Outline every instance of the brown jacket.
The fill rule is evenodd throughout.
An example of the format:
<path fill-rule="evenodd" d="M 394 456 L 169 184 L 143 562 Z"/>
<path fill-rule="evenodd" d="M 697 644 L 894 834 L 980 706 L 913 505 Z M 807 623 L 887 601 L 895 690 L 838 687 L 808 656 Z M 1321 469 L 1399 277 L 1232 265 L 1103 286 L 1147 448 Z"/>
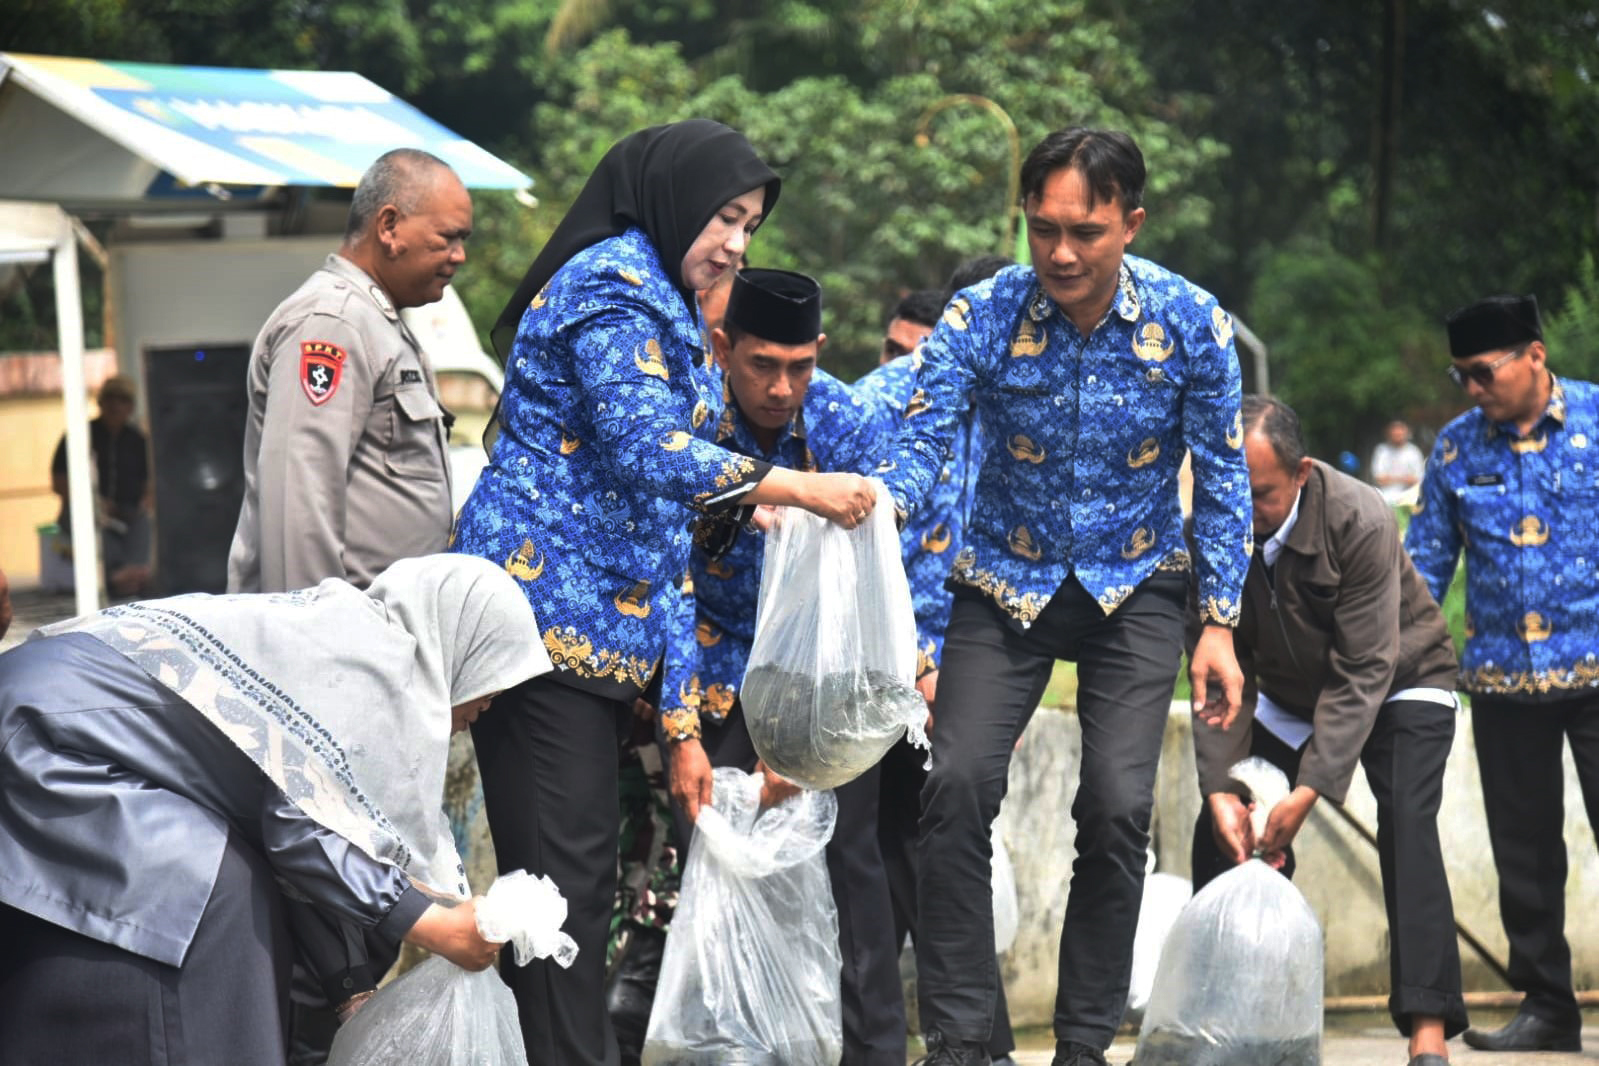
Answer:
<path fill-rule="evenodd" d="M 1457 675 L 1456 653 L 1441 612 L 1404 551 L 1393 512 L 1375 489 L 1317 461 L 1300 495 L 1298 518 L 1269 576 L 1258 552 L 1248 569 L 1234 645 L 1246 680 L 1245 707 L 1226 733 L 1195 722 L 1195 743 L 1201 790 L 1206 794 L 1228 790 L 1227 770 L 1249 752 L 1257 685 L 1281 708 L 1314 723 L 1295 781 L 1341 803 L 1381 705 L 1394 692 L 1418 686 L 1453 690 Z"/>

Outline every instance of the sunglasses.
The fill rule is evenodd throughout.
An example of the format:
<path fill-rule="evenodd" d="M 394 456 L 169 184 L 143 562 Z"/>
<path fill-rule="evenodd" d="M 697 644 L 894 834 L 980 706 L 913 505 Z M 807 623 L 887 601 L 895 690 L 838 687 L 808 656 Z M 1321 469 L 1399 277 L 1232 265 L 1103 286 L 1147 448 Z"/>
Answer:
<path fill-rule="evenodd" d="M 1469 380 L 1484 388 L 1491 387 L 1495 379 L 1495 372 L 1501 367 L 1521 356 L 1527 349 L 1528 345 L 1521 345 L 1492 362 L 1474 364 L 1464 367 L 1452 365 L 1446 371 L 1451 380 L 1460 388 L 1465 389 Z"/>

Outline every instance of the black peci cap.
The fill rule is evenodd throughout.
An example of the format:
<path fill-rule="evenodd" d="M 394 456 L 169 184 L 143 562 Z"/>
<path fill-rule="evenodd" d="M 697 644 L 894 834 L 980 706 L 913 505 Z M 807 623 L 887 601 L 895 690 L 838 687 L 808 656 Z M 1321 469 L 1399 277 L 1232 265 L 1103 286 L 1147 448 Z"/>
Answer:
<path fill-rule="evenodd" d="M 735 275 L 725 314 L 725 322 L 748 334 L 781 344 L 802 344 L 816 341 L 821 332 L 821 287 L 815 279 L 797 272 L 763 268 L 746 268 Z"/>
<path fill-rule="evenodd" d="M 1452 312 L 1446 320 L 1451 357 L 1465 358 L 1486 352 L 1511 348 L 1542 338 L 1540 316 L 1535 296 L 1499 295 L 1485 298 Z"/>

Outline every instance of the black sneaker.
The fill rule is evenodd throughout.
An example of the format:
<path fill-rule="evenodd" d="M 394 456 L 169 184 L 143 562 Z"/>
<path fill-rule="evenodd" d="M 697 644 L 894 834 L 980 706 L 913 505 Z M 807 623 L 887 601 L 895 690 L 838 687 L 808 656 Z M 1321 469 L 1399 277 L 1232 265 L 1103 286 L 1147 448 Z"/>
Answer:
<path fill-rule="evenodd" d="M 1099 1049 L 1076 1042 L 1062 1041 L 1057 1043 L 1057 1050 L 1052 1062 L 1052 1066 L 1107 1066 L 1107 1060 Z"/>
<path fill-rule="evenodd" d="M 991 1061 L 984 1044 L 947 1039 L 941 1032 L 933 1030 L 924 1035 L 928 1053 L 916 1061 L 912 1066 L 990 1066 Z"/>

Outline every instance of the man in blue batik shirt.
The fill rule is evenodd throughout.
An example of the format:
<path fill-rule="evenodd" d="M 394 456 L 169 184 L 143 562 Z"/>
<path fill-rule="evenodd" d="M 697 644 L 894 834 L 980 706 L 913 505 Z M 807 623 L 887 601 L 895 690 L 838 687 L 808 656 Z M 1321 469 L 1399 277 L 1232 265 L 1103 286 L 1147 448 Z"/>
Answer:
<path fill-rule="evenodd" d="M 806 275 L 777 270 L 747 269 L 735 276 L 722 327 L 712 333 L 713 352 L 724 376 L 724 406 L 712 437 L 717 445 L 772 465 L 807 472 L 870 472 L 886 450 L 882 401 L 857 393 L 815 365 L 821 343 L 821 288 Z M 744 725 L 739 692 L 754 635 L 764 544 L 762 536 L 745 530 L 718 556 L 699 543 L 691 554 L 692 616 L 678 615 L 668 649 L 658 716 L 667 744 L 675 749 L 667 761 L 674 775 L 687 766 L 687 777 L 720 765 L 756 770 L 757 756 Z M 836 790 L 840 814 L 825 856 L 838 911 L 845 1066 L 902 1066 L 906 1057 L 906 1024 L 888 887 L 877 839 L 878 772 L 876 768 Z M 695 790 L 682 780 L 672 780 L 681 840 L 689 840 L 696 811 Z M 776 799 L 794 786 L 769 778 L 767 798 Z"/>
<path fill-rule="evenodd" d="M 903 560 L 911 589 L 918 631 L 917 683 L 931 704 L 931 694 L 922 679 L 935 675 L 951 598 L 944 586 L 975 487 L 976 459 L 981 450 L 980 434 L 973 419 L 965 419 L 959 424 L 948 464 L 939 476 L 931 497 L 902 531 Z M 914 351 L 936 325 L 942 313 L 946 294 L 940 290 L 915 290 L 899 301 L 886 327 L 880 366 L 855 382 L 854 388 L 881 400 L 887 440 L 898 436 L 903 414 L 915 390 L 920 358 Z"/>
<path fill-rule="evenodd" d="M 1230 319 L 1212 296 L 1155 264 L 1123 254 L 1143 222 L 1144 159 L 1125 133 L 1071 128 L 1051 134 L 1028 155 L 1020 181 L 1033 267 L 1012 267 L 956 296 L 921 351 L 923 361 L 894 455 L 879 469 L 899 509 L 911 515 L 929 495 L 946 462 L 955 426 L 974 402 L 986 438 L 972 514 L 949 579 L 956 591 L 941 662 L 932 772 L 924 791 L 919 880 L 918 977 L 928 1066 L 986 1063 L 996 974 L 990 889 L 990 826 L 1000 806 L 1013 746 L 1056 659 L 1076 660 L 1083 757 L 1074 807 L 1077 855 L 1062 934 L 1055 1018 L 1056 1066 L 1100 1065 L 1125 1009 L 1159 754 L 1182 647 L 1189 567 L 1196 568 L 1204 628 L 1190 663 L 1195 701 L 1226 723 L 1238 712 L 1243 680 L 1230 643 L 1251 546 L 1249 483 L 1241 447 L 1240 380 Z M 1177 476 L 1185 452 L 1193 453 L 1195 560 L 1185 546 Z"/>
<path fill-rule="evenodd" d="M 1447 319 L 1453 379 L 1477 406 L 1448 424 L 1438 437 L 1423 480 L 1420 502 L 1407 531 L 1405 547 L 1435 598 L 1442 603 L 1464 549 L 1466 570 L 1466 644 L 1461 662 L 1461 687 L 1470 694 L 1473 728 L 1513 986 L 1526 994 L 1516 1016 L 1498 1031 L 1467 1030 L 1465 1043 L 1481 1050 L 1580 1050 L 1581 1018 L 1573 990 L 1571 953 L 1564 935 L 1566 864 L 1562 743 L 1569 739 L 1591 827 L 1599 827 L 1599 388 L 1585 381 L 1556 379 L 1547 368 L 1537 303 L 1533 296 L 1495 296 L 1460 309 Z"/>
<path fill-rule="evenodd" d="M 982 451 L 981 430 L 973 416 L 959 422 L 947 462 L 930 497 L 901 532 L 902 556 L 911 592 L 918 637 L 917 686 L 929 706 L 929 732 L 936 703 L 938 668 L 953 597 L 946 584 L 952 562 L 959 549 L 976 490 L 977 461 Z M 921 360 L 915 350 L 937 325 L 949 296 L 1015 262 L 999 256 L 980 256 L 959 265 L 947 290 L 915 290 L 899 301 L 886 326 L 880 366 L 855 383 L 857 389 L 869 390 L 886 401 L 889 438 L 897 436 L 914 389 Z M 916 852 L 921 812 L 920 794 L 927 777 L 926 752 L 901 739 L 884 756 L 880 764 L 878 835 L 894 910 L 896 942 L 916 932 Z M 996 1064 L 1011 1064 L 1015 1043 L 1002 979 L 995 980 L 995 1010 L 987 1051 Z"/>

